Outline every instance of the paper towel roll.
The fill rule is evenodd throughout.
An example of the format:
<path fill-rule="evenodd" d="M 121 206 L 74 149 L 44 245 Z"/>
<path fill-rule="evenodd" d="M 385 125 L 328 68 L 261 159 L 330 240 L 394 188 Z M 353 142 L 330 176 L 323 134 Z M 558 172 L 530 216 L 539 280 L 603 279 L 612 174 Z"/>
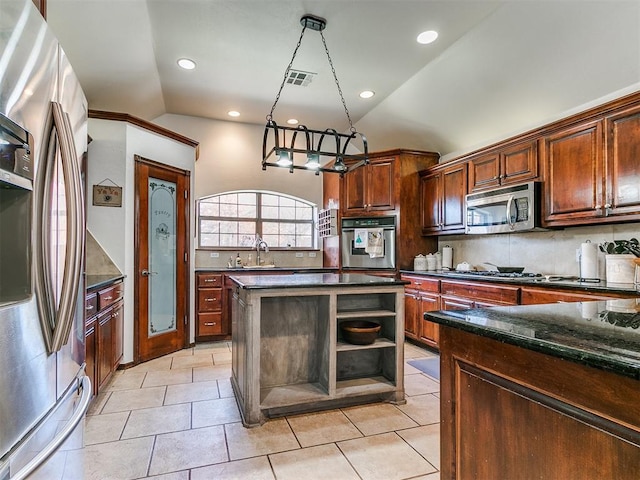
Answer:
<path fill-rule="evenodd" d="M 580 277 L 582 278 L 589 279 L 598 278 L 598 265 L 597 261 L 598 251 L 596 243 L 587 242 L 581 244 L 580 255 Z"/>
<path fill-rule="evenodd" d="M 444 248 L 443 246 L 442 259 L 442 268 L 445 269 L 453 269 L 453 251 L 452 247 L 446 246 Z"/>

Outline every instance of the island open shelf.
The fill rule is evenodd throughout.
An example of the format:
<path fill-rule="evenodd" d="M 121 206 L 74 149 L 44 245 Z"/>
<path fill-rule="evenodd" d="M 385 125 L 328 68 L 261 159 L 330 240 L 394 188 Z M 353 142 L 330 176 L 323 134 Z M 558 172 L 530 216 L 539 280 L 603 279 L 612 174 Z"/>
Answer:
<path fill-rule="evenodd" d="M 284 276 L 250 276 L 234 277 L 232 317 L 232 384 L 245 426 L 258 426 L 270 417 L 378 401 L 404 403 L 403 369 L 404 317 L 404 282 L 388 278 L 363 275 L 301 274 Z M 382 325 L 378 338 L 371 345 L 353 345 L 343 340 L 340 331 L 340 322 L 354 319 L 365 319 Z"/>

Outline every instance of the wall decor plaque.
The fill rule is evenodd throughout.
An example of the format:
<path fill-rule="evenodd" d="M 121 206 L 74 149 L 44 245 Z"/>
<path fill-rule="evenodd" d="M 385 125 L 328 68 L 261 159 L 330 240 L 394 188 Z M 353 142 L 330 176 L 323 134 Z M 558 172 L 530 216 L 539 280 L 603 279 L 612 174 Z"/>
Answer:
<path fill-rule="evenodd" d="M 93 205 L 97 206 L 122 207 L 122 187 L 101 185 L 93 185 Z"/>

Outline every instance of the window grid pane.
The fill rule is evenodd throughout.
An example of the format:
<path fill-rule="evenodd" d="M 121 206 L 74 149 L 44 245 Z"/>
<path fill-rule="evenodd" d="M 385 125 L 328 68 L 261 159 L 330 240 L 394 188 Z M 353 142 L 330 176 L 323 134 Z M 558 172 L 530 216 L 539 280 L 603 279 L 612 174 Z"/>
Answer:
<path fill-rule="evenodd" d="M 198 209 L 199 237 L 201 247 L 234 247 L 251 248 L 255 245 L 255 234 L 259 232 L 270 248 L 285 248 L 290 247 L 315 248 L 316 237 L 314 227 L 315 206 L 288 196 L 261 192 L 236 192 L 216 195 L 200 200 Z"/>

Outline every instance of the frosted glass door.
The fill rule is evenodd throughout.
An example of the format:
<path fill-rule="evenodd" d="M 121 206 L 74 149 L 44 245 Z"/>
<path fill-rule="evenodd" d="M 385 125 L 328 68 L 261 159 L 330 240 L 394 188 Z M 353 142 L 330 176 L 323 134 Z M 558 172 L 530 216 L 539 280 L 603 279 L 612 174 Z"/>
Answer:
<path fill-rule="evenodd" d="M 155 178 L 149 177 L 148 184 L 149 207 L 148 216 L 148 242 L 149 276 L 148 302 L 149 308 L 148 335 L 150 337 L 176 330 L 176 184 Z"/>

